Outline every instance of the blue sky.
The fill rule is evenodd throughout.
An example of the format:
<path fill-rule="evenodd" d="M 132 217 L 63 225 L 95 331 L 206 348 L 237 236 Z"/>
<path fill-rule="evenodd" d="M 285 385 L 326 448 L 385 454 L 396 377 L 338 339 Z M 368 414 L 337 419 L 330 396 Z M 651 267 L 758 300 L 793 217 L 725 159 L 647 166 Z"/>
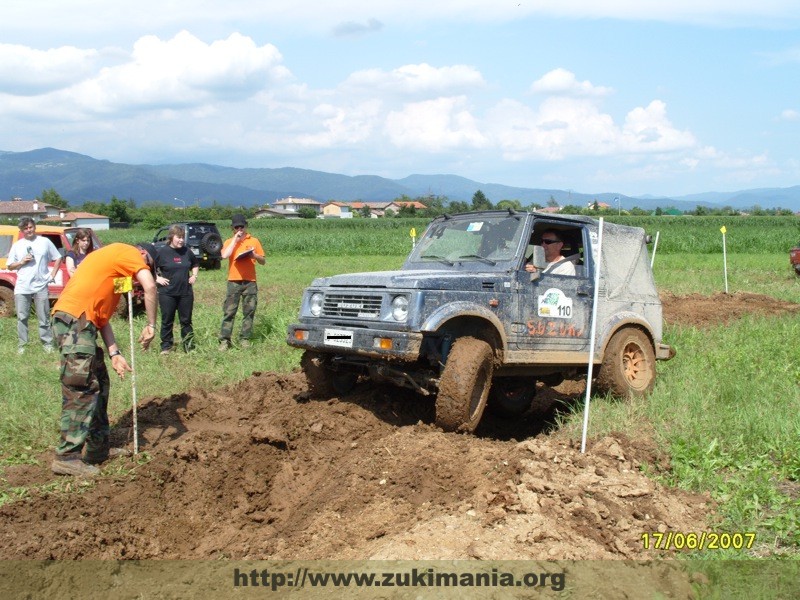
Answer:
<path fill-rule="evenodd" d="M 542 0 L 338 1 L 150 0 L 4 0 L 0 5 L 0 150 L 18 152 L 49 146 L 116 162 L 139 164 L 203 162 L 234 167 L 296 167 L 353 175 L 456 174 L 479 181 L 527 187 L 569 189 L 577 192 L 670 195 L 800 185 L 800 4 L 795 0 Z"/>

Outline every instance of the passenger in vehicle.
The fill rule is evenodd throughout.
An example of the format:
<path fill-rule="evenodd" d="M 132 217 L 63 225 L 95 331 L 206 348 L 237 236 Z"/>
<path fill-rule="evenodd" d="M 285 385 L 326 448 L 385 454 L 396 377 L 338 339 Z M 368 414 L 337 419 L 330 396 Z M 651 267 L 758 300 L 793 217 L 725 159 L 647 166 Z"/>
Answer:
<path fill-rule="evenodd" d="M 561 275 L 576 276 L 575 264 L 561 254 L 564 244 L 562 237 L 555 229 L 547 229 L 542 234 L 541 242 L 544 252 L 546 263 L 543 273 Z M 530 261 L 525 265 L 525 270 L 529 272 L 534 272 L 538 270 Z"/>

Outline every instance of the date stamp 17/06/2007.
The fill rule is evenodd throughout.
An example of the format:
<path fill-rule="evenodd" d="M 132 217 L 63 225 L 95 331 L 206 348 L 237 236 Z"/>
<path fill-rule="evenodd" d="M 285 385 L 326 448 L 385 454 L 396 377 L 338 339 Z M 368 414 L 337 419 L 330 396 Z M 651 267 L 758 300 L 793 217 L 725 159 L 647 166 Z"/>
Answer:
<path fill-rule="evenodd" d="M 642 532 L 641 537 L 644 550 L 717 550 L 740 549 L 750 549 L 755 542 L 756 534 L 752 532 L 721 533 L 715 532 L 692 532 L 668 531 L 666 532 Z"/>

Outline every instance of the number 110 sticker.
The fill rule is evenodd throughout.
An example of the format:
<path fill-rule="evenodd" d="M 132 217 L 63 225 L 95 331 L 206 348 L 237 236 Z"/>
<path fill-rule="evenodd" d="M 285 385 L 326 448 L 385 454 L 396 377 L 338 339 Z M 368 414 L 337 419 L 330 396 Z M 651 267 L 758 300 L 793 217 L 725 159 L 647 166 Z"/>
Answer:
<path fill-rule="evenodd" d="M 568 297 L 559 289 L 551 288 L 538 297 L 538 305 L 537 314 L 541 317 L 570 319 L 572 316 L 573 300 Z"/>

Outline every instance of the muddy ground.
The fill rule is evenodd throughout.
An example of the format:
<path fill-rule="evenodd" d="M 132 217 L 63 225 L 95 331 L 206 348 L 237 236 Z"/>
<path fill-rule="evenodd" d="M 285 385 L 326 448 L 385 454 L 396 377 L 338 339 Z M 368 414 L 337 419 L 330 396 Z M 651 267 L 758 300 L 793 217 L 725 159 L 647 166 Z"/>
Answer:
<path fill-rule="evenodd" d="M 558 404 L 580 395 L 576 385 L 542 390 L 530 412 L 513 422 L 487 417 L 474 436 L 444 433 L 432 425 L 433 401 L 396 388 L 359 385 L 351 395 L 327 401 L 309 400 L 302 374 L 256 373 L 232 387 L 208 391 L 193 389 L 177 395 L 144 399 L 139 410 L 140 446 L 150 460 L 116 459 L 107 465 L 101 478 L 90 484 L 73 483 L 71 492 L 35 491 L 31 497 L 0 507 L 0 559 L 184 559 L 207 558 L 264 559 L 650 559 L 655 552 L 642 549 L 643 531 L 698 531 L 714 520 L 714 505 L 707 496 L 666 488 L 641 473 L 645 463 L 651 471 L 669 468 L 668 461 L 648 440 L 619 434 L 592 440 L 582 456 L 578 442 L 560 438 L 553 423 Z M 750 294 L 718 295 L 711 297 L 663 297 L 666 322 L 698 326 L 747 314 L 770 314 L 800 310 L 800 306 Z M 9 485 L 41 490 L 57 478 L 48 471 L 50 455 L 43 455 L 38 466 L 8 467 L 3 475 Z M 131 420 L 128 414 L 113 429 L 114 443 L 131 447 Z"/>

